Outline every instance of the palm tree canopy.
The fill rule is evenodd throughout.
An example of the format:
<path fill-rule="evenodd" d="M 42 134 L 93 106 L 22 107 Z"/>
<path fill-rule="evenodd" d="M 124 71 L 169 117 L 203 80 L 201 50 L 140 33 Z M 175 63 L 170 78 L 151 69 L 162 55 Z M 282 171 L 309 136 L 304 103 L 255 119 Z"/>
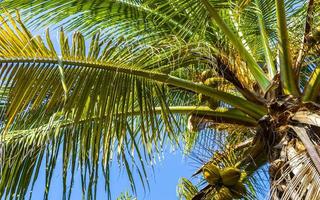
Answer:
<path fill-rule="evenodd" d="M 319 103 L 320 76 L 318 72 L 320 47 L 320 5 L 317 1 L 285 0 L 200 0 L 94 0 L 90 1 L 77 0 L 5 0 L 0 3 L 3 8 L 0 30 L 0 110 L 1 114 L 0 165 L 0 196 L 9 199 L 23 199 L 33 187 L 38 176 L 41 164 L 45 161 L 47 174 L 44 199 L 48 197 L 52 175 L 56 167 L 57 155 L 63 155 L 63 184 L 64 198 L 70 198 L 76 170 L 80 169 L 85 198 L 95 198 L 99 167 L 101 166 L 109 194 L 110 163 L 115 159 L 124 167 L 135 192 L 135 180 L 131 171 L 136 169 L 145 188 L 148 184 L 146 164 L 152 163 L 165 145 L 183 146 L 187 153 L 194 156 L 202 164 L 213 164 L 225 169 L 232 166 L 245 170 L 241 179 L 250 190 L 246 193 L 247 198 L 254 198 L 260 180 L 256 174 L 264 173 L 263 166 L 267 161 L 268 152 L 259 144 L 259 131 L 265 118 L 288 104 L 315 106 Z M 190 199 L 202 194 L 212 197 L 216 191 L 209 184 L 201 191 L 186 179 L 181 179 L 180 198 Z M 307 166 L 315 175 L 317 171 L 316 159 L 309 158 L 307 153 L 316 155 L 317 150 L 310 148 L 296 162 L 308 162 Z M 296 127 L 291 127 L 303 144 L 312 143 L 303 131 Z M 31 30 L 36 28 L 42 30 L 49 26 L 43 37 L 31 34 Z M 295 121 L 316 126 L 309 121 L 303 121 L 295 108 Z M 58 31 L 58 45 L 52 42 L 52 30 Z M 315 186 L 307 195 L 318 190 Z M 301 177 L 309 174 L 300 171 Z M 206 184 L 204 179 L 200 187 Z"/>

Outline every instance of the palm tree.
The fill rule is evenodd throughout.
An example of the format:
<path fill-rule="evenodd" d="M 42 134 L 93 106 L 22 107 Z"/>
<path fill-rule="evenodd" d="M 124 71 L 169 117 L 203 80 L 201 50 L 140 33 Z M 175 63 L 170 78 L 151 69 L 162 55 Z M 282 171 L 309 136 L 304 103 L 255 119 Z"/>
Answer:
<path fill-rule="evenodd" d="M 270 199 L 320 199 L 320 166 L 319 147 L 319 100 L 320 78 L 319 74 L 320 34 L 320 5 L 318 1 L 285 0 L 161 0 L 79 0 L 32 0 L 7 0 L 0 3 L 4 7 L 0 30 L 1 94 L 1 132 L 0 193 L 2 198 L 23 199 L 32 191 L 43 162 L 46 169 L 45 199 L 47 199 L 58 155 L 63 156 L 63 198 L 70 198 L 76 170 L 80 170 L 84 197 L 90 199 L 96 197 L 98 171 L 101 164 L 107 190 L 110 194 L 109 180 L 111 160 L 116 159 L 126 170 L 134 192 L 135 187 L 132 169 L 137 170 L 142 183 L 147 187 L 148 182 L 145 164 L 153 161 L 165 144 L 180 145 L 182 139 L 188 152 L 202 164 L 194 175 L 202 177 L 203 181 L 197 188 L 188 179 L 182 179 L 180 187 L 181 199 L 226 199 L 241 198 L 254 199 L 259 189 L 256 184 L 262 168 L 268 164 L 271 188 Z M 32 35 L 29 29 L 50 26 L 59 29 L 59 45 L 55 46 L 48 28 L 44 37 Z M 70 31 L 74 31 L 71 42 L 61 26 Z M 12 13 L 10 9 L 19 9 L 21 13 Z M 90 43 L 84 38 L 91 38 Z"/>

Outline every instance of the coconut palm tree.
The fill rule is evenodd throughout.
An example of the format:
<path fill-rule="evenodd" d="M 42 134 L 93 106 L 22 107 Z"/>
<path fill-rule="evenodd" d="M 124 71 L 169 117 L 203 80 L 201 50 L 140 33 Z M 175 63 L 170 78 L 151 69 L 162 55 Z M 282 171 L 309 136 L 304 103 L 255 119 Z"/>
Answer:
<path fill-rule="evenodd" d="M 203 181 L 197 186 L 185 178 L 181 180 L 179 195 L 185 199 L 216 199 L 257 198 L 259 178 L 264 167 L 268 167 L 271 199 L 320 199 L 320 166 L 319 147 L 319 100 L 320 78 L 319 74 L 320 34 L 320 5 L 318 1 L 284 0 L 101 0 L 85 1 L 81 0 L 4 0 L 0 4 L 4 7 L 0 31 L 0 72 L 2 93 L 1 130 L 0 194 L 2 198 L 22 199 L 31 194 L 42 165 L 45 164 L 46 181 L 44 199 L 48 198 L 52 176 L 57 164 L 58 155 L 62 157 L 63 198 L 70 198 L 76 170 L 80 172 L 84 198 L 96 198 L 97 180 L 101 166 L 109 195 L 110 167 L 112 160 L 117 160 L 125 169 L 135 192 L 135 180 L 131 170 L 136 169 L 141 182 L 147 187 L 146 163 L 150 163 L 166 144 L 178 145 L 185 144 L 184 149 L 201 164 L 194 175 L 201 177 Z M 29 29 L 49 26 L 58 30 L 59 46 L 52 42 L 52 32 L 47 29 L 44 36 L 34 36 Z M 74 32 L 71 37 L 61 27 Z M 14 13 L 12 9 L 21 10 Z"/>

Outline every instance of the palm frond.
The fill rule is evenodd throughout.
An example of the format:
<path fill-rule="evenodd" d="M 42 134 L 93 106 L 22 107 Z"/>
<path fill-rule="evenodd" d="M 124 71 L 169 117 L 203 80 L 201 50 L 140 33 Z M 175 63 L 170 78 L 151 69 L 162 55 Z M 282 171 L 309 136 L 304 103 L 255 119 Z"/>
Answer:
<path fill-rule="evenodd" d="M 320 4 L 316 2 L 310 7 L 307 1 L 291 0 L 234 0 L 230 1 L 212 0 L 107 0 L 103 1 L 27 0 L 4 0 L 0 5 L 11 11 L 16 8 L 22 9 L 22 17 L 17 13 L 12 15 L 4 9 L 5 16 L 0 17 L 0 156 L 0 198 L 22 199 L 33 190 L 41 165 L 45 165 L 46 178 L 44 199 L 48 198 L 51 181 L 59 156 L 62 155 L 63 198 L 70 198 L 75 174 L 80 171 L 84 198 L 95 199 L 100 164 L 105 178 L 106 188 L 110 196 L 110 164 L 116 160 L 124 169 L 135 193 L 134 169 L 145 188 L 149 186 L 146 164 L 156 162 L 155 158 L 166 145 L 184 146 L 185 153 L 189 155 L 197 167 L 213 163 L 221 169 L 232 166 L 244 171 L 249 175 L 244 182 L 247 192 L 244 199 L 258 199 L 259 191 L 266 187 L 266 160 L 277 147 L 265 148 L 264 128 L 261 124 L 273 110 L 272 106 L 277 99 L 292 94 L 300 99 L 300 88 L 305 91 L 299 106 L 316 107 L 305 101 L 318 102 L 319 88 L 319 67 L 320 43 L 314 35 L 319 25 Z M 272 195 L 285 198 L 309 198 L 317 189 L 319 168 L 318 157 L 313 142 L 298 134 L 289 132 L 286 136 L 298 136 L 284 150 L 288 157 L 281 176 L 270 177 L 273 182 Z M 201 176 L 199 183 L 195 184 L 186 179 L 181 179 L 180 198 L 190 199 L 194 196 L 211 199 L 223 185 L 208 184 Z M 59 29 L 59 45 L 53 45 L 49 29 L 44 37 L 33 36 L 21 20 L 27 20 L 28 27 L 39 28 L 50 26 Z M 318 115 L 298 112 L 288 118 L 288 123 L 294 122 L 310 126 L 318 126 Z M 309 144 L 300 152 L 296 152 L 300 140 Z M 70 38 L 60 26 L 76 32 Z M 291 181 L 287 188 L 274 187 L 284 185 Z M 92 37 L 91 43 L 86 42 L 88 37 Z M 279 86 L 279 76 L 283 87 Z M 300 167 L 306 163 L 306 169 Z"/>
<path fill-rule="evenodd" d="M 189 109 L 181 108 L 171 109 L 168 103 L 172 105 L 190 101 L 190 95 L 186 95 L 185 101 L 179 97 L 174 98 L 172 89 L 168 89 L 167 84 L 188 90 L 179 93 L 199 92 L 212 98 L 246 109 L 257 118 L 265 112 L 264 107 L 223 91 L 169 75 L 177 68 L 169 66 L 164 74 L 158 66 L 164 66 L 188 65 L 192 65 L 194 54 L 191 49 L 201 49 L 201 45 L 181 44 L 185 51 L 178 51 L 177 45 L 170 47 L 164 40 L 164 50 L 151 53 L 146 53 L 153 47 L 132 43 L 126 43 L 123 39 L 100 41 L 100 33 L 95 34 L 87 51 L 85 39 L 78 31 L 73 34 L 71 44 L 63 29 L 59 31 L 61 57 L 54 46 L 48 30 L 45 41 L 38 36 L 33 36 L 24 25 L 17 12 L 16 20 L 9 14 L 0 18 L 3 24 L 0 30 L 0 38 L 1 88 L 9 92 L 6 98 L 7 104 L 2 115 L 4 119 L 1 136 L 2 157 L 1 164 L 0 193 L 6 198 L 23 198 L 27 193 L 29 184 L 33 187 L 44 159 L 46 164 L 46 188 L 44 198 L 48 198 L 51 180 L 58 156 L 61 151 L 63 155 L 63 186 L 64 194 L 70 197 L 76 168 L 81 170 L 82 187 L 86 189 L 83 195 L 89 199 L 95 197 L 98 172 L 98 163 L 102 162 L 102 168 L 105 174 L 107 190 L 109 190 L 110 163 L 114 156 L 123 165 L 132 184 L 132 190 L 135 191 L 132 169 L 136 166 L 141 181 L 145 184 L 147 175 L 142 157 L 149 163 L 153 162 L 153 158 L 168 140 L 177 146 L 180 129 L 179 117 L 173 113 L 188 114 L 194 112 L 205 114 L 212 112 L 215 117 L 228 117 L 255 124 L 257 122 L 240 111 L 229 112 L 216 112 L 206 108 L 202 110 L 195 107 Z M 70 175 L 70 188 L 67 193 L 67 179 Z M 197 60 L 198 63 L 205 65 L 209 60 Z"/>
<path fill-rule="evenodd" d="M 284 0 L 279 0 L 277 1 L 276 2 L 277 18 L 278 24 L 278 31 L 280 46 L 279 44 L 280 63 L 280 67 L 281 81 L 285 94 L 291 94 L 295 96 L 299 96 L 299 90 L 297 86 L 297 82 L 295 80 L 293 70 L 293 64 L 292 57 L 290 49 L 290 45 L 288 35 L 286 16 L 285 17 L 286 12 L 285 11 Z"/>
<path fill-rule="evenodd" d="M 300 153 L 296 151 L 293 147 L 288 147 L 287 152 L 288 150 L 288 155 L 290 160 L 282 165 L 281 171 L 281 175 L 277 174 L 279 176 L 272 184 L 271 192 L 270 193 L 270 197 L 277 199 L 297 199 L 301 198 L 310 199 L 315 199 L 319 198 L 319 188 L 318 186 L 320 182 L 318 172 L 315 168 L 309 156 L 305 153 Z M 283 185 L 284 180 L 287 184 Z"/>
<path fill-rule="evenodd" d="M 179 196 L 180 199 L 188 200 L 192 200 L 194 196 L 198 193 L 198 191 L 197 187 L 192 184 L 189 180 L 185 178 L 181 178 L 177 187 L 177 192 Z"/>
<path fill-rule="evenodd" d="M 127 192 L 123 193 L 122 192 L 119 196 L 118 198 L 117 196 L 117 200 L 136 200 L 136 198 L 132 196 Z"/>

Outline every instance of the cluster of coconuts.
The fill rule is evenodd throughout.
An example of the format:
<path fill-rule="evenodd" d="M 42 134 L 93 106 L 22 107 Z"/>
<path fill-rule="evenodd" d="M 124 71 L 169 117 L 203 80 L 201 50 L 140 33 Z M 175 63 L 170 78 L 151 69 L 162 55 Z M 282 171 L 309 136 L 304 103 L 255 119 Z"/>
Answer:
<path fill-rule="evenodd" d="M 213 199 L 218 200 L 227 200 L 238 199 L 244 196 L 246 192 L 245 186 L 244 185 L 242 181 L 243 181 L 244 177 L 244 173 L 241 172 L 241 170 L 235 167 L 227 167 L 223 169 L 220 169 L 215 165 L 211 163 L 203 167 L 203 175 L 206 180 L 210 185 L 214 185 L 216 189 L 216 191 L 213 197 Z"/>
<path fill-rule="evenodd" d="M 205 85 L 216 89 L 219 84 L 223 79 L 220 77 L 216 77 L 215 74 L 214 70 L 206 70 L 202 72 L 200 77 L 201 81 L 201 83 Z M 212 109 L 216 109 L 219 105 L 219 102 L 216 100 L 201 94 L 199 94 L 199 98 L 200 102 L 207 102 L 208 107 Z"/>
<path fill-rule="evenodd" d="M 310 45 L 314 45 L 315 44 L 320 43 L 320 26 L 319 26 L 317 27 L 316 27 L 314 31 L 312 33 L 307 36 L 307 40 Z"/>

